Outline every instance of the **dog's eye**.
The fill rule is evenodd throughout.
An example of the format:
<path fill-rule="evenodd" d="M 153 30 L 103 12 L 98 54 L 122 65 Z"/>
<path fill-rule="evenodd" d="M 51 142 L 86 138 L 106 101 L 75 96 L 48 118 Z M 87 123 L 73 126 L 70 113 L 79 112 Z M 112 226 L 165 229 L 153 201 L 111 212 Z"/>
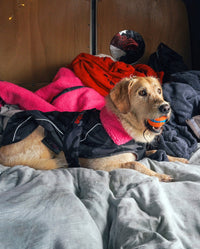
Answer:
<path fill-rule="evenodd" d="M 143 90 L 140 90 L 139 93 L 140 96 L 147 96 L 147 92 L 144 88 Z"/>
<path fill-rule="evenodd" d="M 160 95 L 161 93 L 162 92 L 160 88 L 157 89 L 159 90 L 157 90 Z"/>

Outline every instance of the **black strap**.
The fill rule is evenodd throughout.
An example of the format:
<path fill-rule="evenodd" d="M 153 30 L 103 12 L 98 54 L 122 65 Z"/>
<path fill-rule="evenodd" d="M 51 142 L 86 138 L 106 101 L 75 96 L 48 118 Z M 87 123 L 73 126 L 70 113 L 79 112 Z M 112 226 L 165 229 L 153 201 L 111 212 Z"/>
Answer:
<path fill-rule="evenodd" d="M 65 89 L 55 96 L 53 98 L 50 103 L 52 104 L 56 98 L 57 98 L 63 94 L 77 89 L 85 87 L 86 86 L 75 86 L 73 87 L 67 88 Z"/>
<path fill-rule="evenodd" d="M 63 150 L 65 154 L 66 159 L 68 164 L 68 167 L 80 167 L 79 160 L 78 161 L 79 156 L 80 138 L 82 133 L 83 127 L 83 119 L 84 111 L 78 115 L 76 119 L 67 131 L 64 137 L 64 143 Z"/>

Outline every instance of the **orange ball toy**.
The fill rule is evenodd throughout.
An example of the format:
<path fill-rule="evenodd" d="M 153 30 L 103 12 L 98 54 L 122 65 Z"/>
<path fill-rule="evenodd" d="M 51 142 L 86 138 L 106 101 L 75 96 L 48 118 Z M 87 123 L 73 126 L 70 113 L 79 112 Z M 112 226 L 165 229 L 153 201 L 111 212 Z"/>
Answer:
<path fill-rule="evenodd" d="M 166 116 L 162 116 L 162 117 L 155 119 L 148 119 L 147 122 L 148 122 L 150 126 L 158 128 L 164 125 L 167 120 L 167 117 Z"/>

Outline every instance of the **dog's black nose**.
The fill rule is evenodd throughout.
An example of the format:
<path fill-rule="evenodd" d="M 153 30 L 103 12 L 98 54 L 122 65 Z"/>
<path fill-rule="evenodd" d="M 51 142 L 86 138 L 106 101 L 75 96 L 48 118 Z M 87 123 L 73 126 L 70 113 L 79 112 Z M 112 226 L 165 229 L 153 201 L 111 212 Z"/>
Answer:
<path fill-rule="evenodd" d="M 163 104 L 159 107 L 159 111 L 164 114 L 168 114 L 170 110 L 170 105 L 168 104 Z"/>

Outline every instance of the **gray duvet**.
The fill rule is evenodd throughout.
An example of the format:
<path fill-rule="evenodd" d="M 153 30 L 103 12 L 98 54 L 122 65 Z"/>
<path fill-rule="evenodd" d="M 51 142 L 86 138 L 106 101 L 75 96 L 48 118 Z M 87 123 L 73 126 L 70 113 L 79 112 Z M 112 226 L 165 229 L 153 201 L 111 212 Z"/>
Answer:
<path fill-rule="evenodd" d="M 200 249 L 200 152 L 199 150 L 191 157 L 191 163 L 187 165 L 180 163 L 158 162 L 148 159 L 141 160 L 145 165 L 159 172 L 163 172 L 172 175 L 176 181 L 169 183 L 159 182 L 156 178 L 143 175 L 133 170 L 123 169 L 107 172 L 80 168 L 70 169 L 61 169 L 49 171 L 41 171 L 32 169 L 28 167 L 18 166 L 11 168 L 0 165 L 0 249 L 107 249 L 187 249 Z"/>

